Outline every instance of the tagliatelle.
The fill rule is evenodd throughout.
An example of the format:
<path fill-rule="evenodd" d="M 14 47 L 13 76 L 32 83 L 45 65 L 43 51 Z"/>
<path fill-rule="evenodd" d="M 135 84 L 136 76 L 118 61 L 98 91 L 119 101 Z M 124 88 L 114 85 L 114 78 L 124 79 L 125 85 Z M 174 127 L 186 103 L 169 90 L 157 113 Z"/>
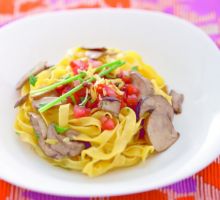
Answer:
<path fill-rule="evenodd" d="M 66 105 L 61 105 L 59 108 L 59 126 L 63 127 L 67 127 L 69 122 L 69 114 L 70 104 L 64 104 Z"/>
<path fill-rule="evenodd" d="M 93 110 L 91 115 L 86 117 L 76 118 L 73 117 L 73 106 L 69 104 L 60 105 L 55 106 L 48 110 L 42 113 L 40 113 L 46 124 L 48 125 L 52 123 L 58 124 L 63 127 L 68 127 L 78 132 L 80 134 L 74 137 L 75 140 L 90 143 L 91 147 L 83 150 L 80 155 L 72 158 L 68 157 L 57 159 L 46 156 L 39 146 L 37 136 L 30 122 L 29 116 L 29 112 L 39 113 L 32 105 L 32 100 L 30 97 L 24 104 L 20 106 L 16 117 L 15 126 L 15 130 L 23 141 L 31 145 L 38 155 L 42 157 L 52 164 L 61 167 L 72 170 L 79 170 L 92 177 L 100 175 L 117 168 L 132 166 L 145 159 L 155 151 L 152 145 L 137 143 L 135 139 L 141 127 L 141 120 L 137 121 L 135 113 L 131 108 L 126 107 L 120 110 L 119 117 L 115 120 L 116 126 L 111 130 L 102 130 L 100 118 L 104 116 L 109 116 L 109 118 L 113 118 L 111 113 L 104 111 Z M 23 86 L 21 94 L 27 94 L 32 90 L 41 88 L 52 84 L 62 79 L 67 75 L 72 73 L 69 66 L 70 60 L 81 58 L 85 54 L 83 50 L 77 49 L 70 53 L 51 69 L 46 70 L 37 75 L 37 82 L 35 86 L 30 86 L 28 83 Z M 115 57 L 126 62 L 122 69 L 129 69 L 133 66 L 138 66 L 138 72 L 148 79 L 153 80 L 153 84 L 156 89 L 156 93 L 162 95 L 171 103 L 171 97 L 161 90 L 165 85 L 163 78 L 157 74 L 152 67 L 144 64 L 140 56 L 136 53 L 132 51 L 127 51 L 123 52 L 116 50 L 119 54 Z M 93 85 L 90 89 L 91 96 L 91 100 L 94 101 L 99 97 Z M 99 59 L 103 62 L 108 62 L 112 59 L 110 55 L 105 58 Z M 118 82 L 122 87 L 124 83 L 120 80 L 115 79 L 113 82 Z M 116 93 L 120 95 L 124 94 L 116 87 Z M 95 72 L 90 69 L 90 77 Z M 108 83 L 112 82 L 109 79 Z"/>

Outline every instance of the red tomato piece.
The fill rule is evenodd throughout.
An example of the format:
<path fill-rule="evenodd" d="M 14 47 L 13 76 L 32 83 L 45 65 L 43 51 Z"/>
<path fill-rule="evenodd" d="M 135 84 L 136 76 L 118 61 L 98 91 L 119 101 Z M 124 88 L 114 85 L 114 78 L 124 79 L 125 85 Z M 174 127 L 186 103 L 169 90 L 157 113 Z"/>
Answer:
<path fill-rule="evenodd" d="M 138 97 L 137 96 L 133 94 L 134 95 L 128 95 L 126 99 L 127 105 L 131 107 L 133 107 L 137 105 L 138 101 Z"/>
<path fill-rule="evenodd" d="M 86 93 L 86 87 L 85 87 L 81 89 L 75 93 L 77 96 L 81 97 L 85 97 Z"/>
<path fill-rule="evenodd" d="M 57 91 L 58 95 L 62 95 L 63 93 L 63 91 L 67 85 L 64 85 L 60 86 L 56 88 L 56 93 Z"/>
<path fill-rule="evenodd" d="M 66 86 L 62 89 L 62 93 L 60 95 L 64 94 L 71 90 L 73 88 L 69 85 L 64 85 Z M 74 103 L 74 102 L 71 97 L 67 97 L 67 103 L 75 104 Z"/>
<path fill-rule="evenodd" d="M 76 105 L 74 107 L 74 117 L 77 118 L 89 116 L 91 114 L 91 110 L 89 108 L 83 107 Z"/>
<path fill-rule="evenodd" d="M 121 71 L 119 75 L 119 79 L 120 78 L 126 83 L 131 83 L 132 82 L 131 77 L 130 77 L 128 72 L 126 71 Z"/>
<path fill-rule="evenodd" d="M 92 103 L 91 101 L 88 101 L 86 105 L 86 107 L 90 108 L 91 109 L 99 107 L 98 106 L 99 101 L 97 99 L 96 101 Z"/>
<path fill-rule="evenodd" d="M 133 95 L 131 94 L 139 95 L 139 89 L 133 85 L 132 84 L 129 84 L 125 85 L 125 88 L 127 95 Z"/>
<path fill-rule="evenodd" d="M 121 103 L 120 107 L 121 109 L 127 106 L 125 102 L 125 101 L 122 100 Z"/>
<path fill-rule="evenodd" d="M 116 125 L 113 119 L 110 118 L 106 116 L 102 116 L 104 117 L 101 117 L 100 122 L 101 120 L 101 124 L 102 130 L 110 130 L 114 129 Z"/>

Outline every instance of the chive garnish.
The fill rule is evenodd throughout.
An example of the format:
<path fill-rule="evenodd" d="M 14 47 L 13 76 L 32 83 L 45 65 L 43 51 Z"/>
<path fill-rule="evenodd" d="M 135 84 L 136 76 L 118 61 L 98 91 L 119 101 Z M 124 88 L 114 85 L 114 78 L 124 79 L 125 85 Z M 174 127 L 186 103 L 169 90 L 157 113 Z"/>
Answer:
<path fill-rule="evenodd" d="M 49 109 L 55 105 L 68 97 L 74 93 L 78 91 L 83 88 L 83 84 L 85 83 L 82 83 L 78 85 L 77 86 L 53 101 L 52 101 L 39 109 L 39 112 L 44 112 Z M 121 66 L 125 64 L 125 62 L 123 62 L 119 60 L 119 61 L 112 62 L 115 64 L 109 63 L 105 64 L 98 68 L 97 67 L 97 71 L 101 70 L 107 67 L 109 67 L 105 70 L 100 72 L 98 75 L 101 77 L 106 76 L 104 75 L 108 74 L 116 69 Z M 84 82 L 89 83 L 90 83 L 97 79 L 95 77 L 91 77 Z M 103 67 L 104 66 L 106 67 Z"/>

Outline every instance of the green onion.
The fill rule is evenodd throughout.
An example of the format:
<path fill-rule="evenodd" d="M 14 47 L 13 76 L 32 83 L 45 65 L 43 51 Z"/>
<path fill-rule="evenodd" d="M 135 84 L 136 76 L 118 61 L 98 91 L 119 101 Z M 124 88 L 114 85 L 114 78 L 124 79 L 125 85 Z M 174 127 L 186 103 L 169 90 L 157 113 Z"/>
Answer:
<path fill-rule="evenodd" d="M 68 97 L 72 95 L 74 93 L 78 91 L 83 88 L 83 84 L 81 84 L 77 86 L 71 90 L 61 96 L 53 101 L 52 101 L 39 109 L 39 112 L 42 112 L 40 113 L 44 112 L 52 107 L 58 103 L 64 100 Z"/>
<path fill-rule="evenodd" d="M 59 125 L 55 124 L 54 127 L 56 131 L 58 134 L 62 134 L 70 129 L 68 128 L 60 127 Z"/>
<path fill-rule="evenodd" d="M 66 84 L 71 82 L 75 80 L 80 80 L 80 82 L 83 82 L 83 79 L 82 79 L 86 74 L 86 73 L 82 71 L 77 75 L 72 77 L 68 77 L 68 76 L 64 78 L 65 79 L 61 81 L 45 87 L 43 88 L 38 89 L 34 90 L 33 90 L 30 92 L 31 96 L 39 95 L 53 90 L 58 87 Z M 116 61 L 115 61 L 111 63 L 107 63 L 97 68 L 96 68 L 95 72 L 97 72 L 106 68 L 106 67 L 110 67 L 117 64 L 120 64 L 121 62 L 122 61 L 118 60 Z"/>
<path fill-rule="evenodd" d="M 78 91 L 83 88 L 83 83 L 80 84 L 66 93 L 61 96 L 53 101 L 52 101 L 46 105 L 40 108 L 38 111 L 42 113 L 43 112 L 44 112 L 49 109 L 55 105 L 68 97 L 74 93 Z M 125 64 L 125 62 L 119 61 L 115 62 L 114 61 L 114 65 L 111 63 L 110 62 L 108 66 L 110 66 L 109 68 L 105 70 L 100 72 L 98 75 L 101 77 L 106 76 L 104 75 L 108 74 L 116 69 L 121 66 Z M 85 81 L 86 83 L 90 83 L 95 80 L 97 79 L 94 77 L 92 77 Z M 99 71 L 100 69 L 102 67 L 99 67 Z M 104 65 L 107 66 L 107 64 Z"/>
<path fill-rule="evenodd" d="M 65 79 L 61 81 L 45 87 L 43 88 L 38 89 L 34 90 L 33 89 L 30 93 L 32 97 L 33 96 L 37 94 L 39 95 L 39 94 L 51 91 L 58 87 L 62 85 L 64 85 L 71 82 L 75 80 L 77 80 L 85 76 L 87 74 L 84 72 L 79 72 L 81 73 L 77 75 L 72 77 L 66 78 Z"/>
<path fill-rule="evenodd" d="M 106 67 L 110 67 L 115 65 L 123 63 L 121 62 L 123 61 L 118 60 L 110 63 L 103 64 L 102 66 L 101 66 L 97 68 L 96 68 L 95 72 L 101 71 L 102 70 L 106 68 Z"/>
<path fill-rule="evenodd" d="M 35 86 L 37 81 L 37 77 L 32 75 L 29 77 L 29 81 L 30 85 Z"/>
<path fill-rule="evenodd" d="M 73 103 L 76 104 L 76 100 L 74 96 L 72 94 L 70 97 Z"/>

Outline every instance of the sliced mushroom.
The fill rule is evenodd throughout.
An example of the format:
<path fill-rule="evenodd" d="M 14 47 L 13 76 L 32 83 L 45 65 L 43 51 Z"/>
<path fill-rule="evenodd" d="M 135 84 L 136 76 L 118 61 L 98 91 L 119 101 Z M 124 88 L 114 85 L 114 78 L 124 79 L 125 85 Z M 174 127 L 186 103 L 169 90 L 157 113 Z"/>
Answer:
<path fill-rule="evenodd" d="M 154 147 L 157 152 L 160 152 L 165 150 L 171 146 L 172 144 L 176 142 L 179 137 L 179 133 L 174 129 L 172 122 L 167 115 L 164 114 L 160 112 L 155 111 L 149 116 L 148 120 L 145 121 L 144 128 L 150 142 Z"/>
<path fill-rule="evenodd" d="M 58 135 L 55 129 L 53 124 L 51 124 L 51 126 L 50 124 L 48 128 L 47 137 L 48 139 L 52 139 L 57 140 L 57 143 L 52 145 L 50 145 L 51 149 L 52 149 L 58 152 L 62 155 L 67 155 L 69 151 L 68 147 L 67 149 L 62 140 L 60 142 L 60 138 L 58 138 Z"/>
<path fill-rule="evenodd" d="M 182 94 L 180 94 L 173 90 L 171 90 L 170 94 L 172 97 L 172 103 L 173 109 L 176 114 L 180 114 L 182 111 L 182 104 L 184 100 L 184 95 Z"/>
<path fill-rule="evenodd" d="M 98 59 L 104 55 L 107 50 L 107 49 L 103 47 L 97 48 L 93 48 L 81 47 L 81 49 L 86 50 L 86 51 L 85 55 L 89 58 L 94 60 Z"/>
<path fill-rule="evenodd" d="M 56 144 L 50 145 L 51 149 L 52 149 L 58 152 L 64 156 L 71 156 L 71 157 L 79 155 L 81 152 L 85 147 L 85 145 L 83 143 L 74 141 L 65 142 L 62 140 L 66 137 L 64 136 L 58 135 L 55 129 L 53 124 L 52 124 L 48 127 L 48 131 L 47 136 L 49 139 L 55 139 L 59 142 Z"/>
<path fill-rule="evenodd" d="M 98 51 L 103 52 L 107 51 L 107 48 L 103 47 L 90 48 L 88 47 L 81 47 L 81 49 L 85 50 L 94 51 Z"/>
<path fill-rule="evenodd" d="M 34 108 L 38 109 L 44 105 L 50 103 L 50 102 L 55 100 L 59 97 L 44 97 L 38 100 L 34 100 L 32 103 L 33 107 L 36 107 Z M 56 105 L 58 105 L 62 104 L 60 103 L 58 104 Z"/>
<path fill-rule="evenodd" d="M 15 108 L 22 105 L 28 98 L 29 95 L 27 94 L 25 95 L 20 97 L 16 102 L 14 106 L 14 108 Z"/>
<path fill-rule="evenodd" d="M 49 125 L 48 129 L 42 118 L 38 115 L 34 113 L 29 113 L 30 115 L 30 120 L 33 127 L 35 131 L 39 136 L 39 140 L 38 141 L 39 145 L 45 154 L 50 157 L 58 159 L 62 158 L 64 156 L 69 156 L 73 157 L 79 155 L 84 148 L 85 150 L 85 146 L 83 142 L 72 141 L 64 142 L 64 138 L 67 136 L 58 135 L 54 127 L 54 124 Z M 48 144 L 44 141 L 47 139 L 51 139 L 57 141 L 55 144 Z M 77 135 L 78 133 L 72 130 L 71 132 L 70 130 L 65 134 L 70 135 Z"/>
<path fill-rule="evenodd" d="M 104 55 L 104 52 L 98 51 L 86 51 L 85 55 L 87 55 L 85 56 L 93 60 L 97 60 L 98 59 Z"/>
<path fill-rule="evenodd" d="M 46 125 L 43 120 L 40 116 L 34 113 L 29 113 L 30 115 L 30 120 L 33 127 L 36 133 L 37 135 L 38 133 L 39 138 L 38 142 L 40 147 L 44 153 L 48 156 L 54 158 L 59 159 L 63 156 L 61 154 L 52 149 L 51 149 L 49 145 L 45 143 L 45 140 L 47 136 L 47 129 Z"/>
<path fill-rule="evenodd" d="M 16 90 L 18 90 L 22 88 L 23 86 L 28 80 L 31 75 L 35 76 L 36 75 L 45 70 L 49 68 L 46 63 L 47 62 L 41 62 L 37 64 L 32 70 L 25 74 L 17 84 L 16 86 Z"/>
<path fill-rule="evenodd" d="M 36 133 L 37 134 L 44 139 L 46 139 L 47 135 L 47 127 L 44 121 L 40 116 L 40 115 L 30 112 L 29 114 L 30 116 L 30 121 Z"/>
<path fill-rule="evenodd" d="M 53 158 L 59 159 L 63 157 L 60 153 L 57 152 L 52 149 L 51 149 L 49 144 L 46 144 L 44 139 L 40 137 L 38 141 L 39 145 L 45 154 L 50 157 Z"/>
<path fill-rule="evenodd" d="M 112 113 L 113 115 L 118 116 L 118 115 L 120 111 L 120 107 L 121 103 L 117 98 L 113 97 L 105 97 L 101 100 L 100 105 L 100 107 L 101 109 Z"/>
<path fill-rule="evenodd" d="M 64 133 L 65 136 L 71 139 L 74 137 L 79 135 L 80 134 L 76 131 L 71 129 L 67 131 Z"/>
<path fill-rule="evenodd" d="M 142 75 L 135 71 L 132 71 L 130 74 L 132 80 L 132 84 L 139 89 L 140 92 L 139 99 L 141 99 L 145 98 L 154 94 L 154 89 L 152 84 L 151 81 L 144 77 Z"/>
<path fill-rule="evenodd" d="M 147 112 L 151 112 L 155 110 L 157 110 L 157 112 L 163 113 L 167 115 L 168 116 L 170 120 L 172 120 L 174 115 L 173 109 L 169 102 L 162 96 L 160 95 L 154 95 L 150 97 L 144 98 L 141 102 L 139 113 L 140 118 L 141 117 Z"/>

